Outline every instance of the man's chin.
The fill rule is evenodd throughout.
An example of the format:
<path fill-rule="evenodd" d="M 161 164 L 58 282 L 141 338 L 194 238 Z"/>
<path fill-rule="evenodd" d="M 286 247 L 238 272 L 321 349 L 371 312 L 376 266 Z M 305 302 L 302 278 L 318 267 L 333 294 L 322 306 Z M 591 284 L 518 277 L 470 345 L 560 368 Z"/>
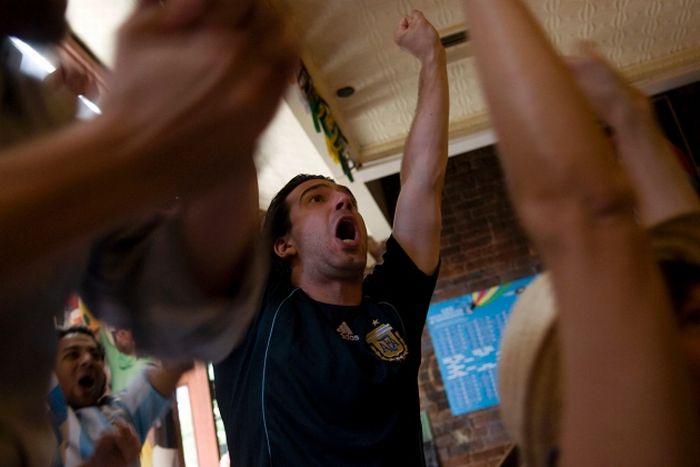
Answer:
<path fill-rule="evenodd" d="M 364 276 L 367 261 L 366 260 L 366 256 L 362 258 L 353 258 L 353 260 L 347 262 L 344 269 L 346 270 L 348 277 L 356 277 L 360 279 Z"/>

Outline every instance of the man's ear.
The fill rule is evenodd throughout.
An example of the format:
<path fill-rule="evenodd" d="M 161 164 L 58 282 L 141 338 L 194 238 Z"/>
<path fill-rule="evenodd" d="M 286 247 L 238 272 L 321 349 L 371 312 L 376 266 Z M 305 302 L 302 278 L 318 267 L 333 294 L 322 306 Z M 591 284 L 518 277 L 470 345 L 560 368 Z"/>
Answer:
<path fill-rule="evenodd" d="M 277 238 L 274 243 L 273 248 L 276 255 L 283 259 L 286 259 L 293 256 L 297 254 L 296 248 L 289 240 L 287 236 Z"/>

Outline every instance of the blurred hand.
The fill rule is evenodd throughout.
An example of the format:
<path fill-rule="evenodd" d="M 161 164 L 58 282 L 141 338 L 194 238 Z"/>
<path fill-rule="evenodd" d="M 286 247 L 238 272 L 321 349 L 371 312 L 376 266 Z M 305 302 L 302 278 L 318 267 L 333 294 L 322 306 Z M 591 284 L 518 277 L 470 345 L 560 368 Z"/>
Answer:
<path fill-rule="evenodd" d="M 261 0 L 238 0 L 234 1 L 218 0 L 137 0 L 140 7 L 156 5 L 162 8 L 162 20 L 161 25 L 166 28 L 185 28 L 203 24 L 216 25 L 224 27 L 237 27 L 245 23 L 251 12 Z"/>
<path fill-rule="evenodd" d="M 625 118 L 632 116 L 650 116 L 652 112 L 648 99 L 640 90 L 629 84 L 623 76 L 599 53 L 594 44 L 586 41 L 580 45 L 578 55 L 566 57 L 565 61 L 579 87 L 587 98 L 594 111 L 600 119 L 613 126 L 621 124 Z"/>
<path fill-rule="evenodd" d="M 405 16 L 400 20 L 399 24 L 394 32 L 394 42 L 401 48 L 407 51 L 417 58 L 422 62 L 429 58 L 431 58 L 436 51 L 444 51 L 437 32 L 420 11 L 414 10 L 409 16 Z"/>
<path fill-rule="evenodd" d="M 74 99 L 77 95 L 82 95 L 93 101 L 97 101 L 99 97 L 99 89 L 97 84 L 97 80 L 93 73 L 77 60 L 63 47 L 55 47 L 58 60 L 58 64 L 56 70 L 48 76 L 45 81 L 49 86 L 53 87 L 55 92 L 67 92 Z"/>
<path fill-rule="evenodd" d="M 244 165 L 250 167 L 256 140 L 274 114 L 286 84 L 287 74 L 295 60 L 294 47 L 286 26 L 274 12 L 256 2 L 204 2 L 201 11 L 187 13 L 189 23 L 181 21 L 173 27 L 171 6 L 190 3 L 183 0 L 168 0 L 163 8 L 158 1 L 148 0 L 142 2 L 120 31 L 113 81 L 103 107 L 105 117 L 110 118 L 136 138 L 137 147 L 147 146 L 149 150 L 135 157 L 146 158 L 140 168 L 155 179 L 166 177 L 166 183 L 178 185 L 179 194 L 186 194 L 234 173 Z M 218 11 L 230 4 L 249 4 L 247 11 L 237 10 L 213 21 L 209 3 L 218 7 Z"/>
<path fill-rule="evenodd" d="M 81 467 L 128 467 L 138 460 L 141 447 L 141 444 L 133 429 L 124 422 L 118 421 L 113 425 L 113 429 L 105 433 L 97 440 L 93 454 Z"/>

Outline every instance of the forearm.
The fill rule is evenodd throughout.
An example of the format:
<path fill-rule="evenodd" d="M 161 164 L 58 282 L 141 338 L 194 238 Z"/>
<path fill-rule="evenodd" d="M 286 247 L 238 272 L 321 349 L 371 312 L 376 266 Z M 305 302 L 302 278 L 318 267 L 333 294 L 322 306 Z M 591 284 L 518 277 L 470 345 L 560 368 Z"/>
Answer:
<path fill-rule="evenodd" d="M 164 183 L 144 164 L 148 159 L 140 156 L 150 150 L 146 144 L 128 136 L 122 124 L 101 118 L 90 123 L 75 125 L 30 143 L 8 149 L 0 155 L 0 176 L 2 180 L 0 194 L 0 216 L 3 226 L 0 237 L 4 253 L 0 276 L 4 279 L 10 274 L 16 274 L 18 265 L 29 266 L 39 259 L 44 258 L 117 223 L 167 197 L 171 188 Z"/>
<path fill-rule="evenodd" d="M 639 212 L 643 225 L 650 226 L 684 213 L 700 209 L 700 202 L 670 145 L 658 126 L 651 106 L 646 97 L 640 94 L 616 116 L 616 121 L 611 123 L 614 127 L 617 150 L 637 192 Z"/>
<path fill-rule="evenodd" d="M 468 0 L 464 2 L 471 34 L 473 50 L 479 66 L 479 73 L 503 155 L 501 159 L 515 204 L 519 205 L 524 222 L 529 225 L 535 241 L 546 235 L 549 228 L 554 228 L 549 208 L 564 202 L 574 201 L 596 212 L 630 208 L 631 200 L 627 189 L 618 177 L 610 145 L 606 142 L 591 110 L 561 61 L 523 4 L 513 0 Z"/>
<path fill-rule="evenodd" d="M 177 387 L 177 384 L 183 374 L 193 368 L 193 364 L 190 362 L 178 364 L 164 364 L 160 367 L 155 367 L 148 370 L 147 378 L 152 387 L 162 396 L 166 398 L 170 397 Z"/>
<path fill-rule="evenodd" d="M 408 181 L 422 185 L 426 190 L 435 191 L 441 191 L 447 159 L 448 128 L 449 114 L 449 90 L 446 67 L 445 49 L 439 44 L 422 60 L 419 81 L 418 99 L 415 114 L 407 140 L 405 145 L 401 168 L 401 179 L 402 185 Z"/>
<path fill-rule="evenodd" d="M 646 95 L 629 84 L 613 66 L 605 60 L 592 44 L 584 43 L 579 48 L 578 54 L 564 58 L 573 77 L 597 116 L 611 128 L 616 150 L 633 184 L 638 200 L 639 215 L 646 226 L 661 222 L 669 218 L 698 209 L 698 199 L 672 148 L 663 135 L 656 121 L 654 109 Z"/>
<path fill-rule="evenodd" d="M 437 266 L 439 258 L 441 223 L 441 198 L 446 168 L 449 113 L 449 92 L 445 51 L 435 30 L 419 12 L 413 12 L 410 25 L 422 34 L 398 40 L 400 46 L 403 42 L 421 63 L 417 104 L 414 118 L 405 146 L 401 169 L 401 190 L 398 198 L 393 225 L 393 235 L 415 264 L 425 273 L 432 274 Z M 421 41 L 410 41 L 419 37 Z"/>
<path fill-rule="evenodd" d="M 581 247 L 545 261 L 552 274 L 559 316 L 563 402 L 560 443 L 563 466 L 616 466 L 695 465 L 698 435 L 684 366 L 679 357 L 676 333 L 666 292 L 647 248 L 643 234 L 631 219 L 627 222 L 592 230 L 580 229 Z"/>
<path fill-rule="evenodd" d="M 184 202 L 180 224 L 181 236 L 193 275 L 202 289 L 214 294 L 223 294 L 230 290 L 237 280 L 242 280 L 239 276 L 247 272 L 246 261 L 255 260 L 253 246 L 258 236 L 259 214 L 258 191 L 256 171 L 251 159 L 249 164 L 239 172 L 225 181 L 190 200 Z"/>

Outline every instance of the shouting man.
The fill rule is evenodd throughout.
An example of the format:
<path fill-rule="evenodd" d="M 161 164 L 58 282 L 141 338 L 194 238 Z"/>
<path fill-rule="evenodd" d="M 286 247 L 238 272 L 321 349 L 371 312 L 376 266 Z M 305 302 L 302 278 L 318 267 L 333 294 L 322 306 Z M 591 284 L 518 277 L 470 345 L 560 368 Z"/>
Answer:
<path fill-rule="evenodd" d="M 445 52 L 434 28 L 419 11 L 401 19 L 395 34 L 396 43 L 421 61 L 418 103 L 401 168 L 401 189 L 383 263 L 363 280 L 367 253 L 367 230 L 349 189 L 321 176 L 300 175 L 292 179 L 272 200 L 265 221 L 272 266 L 261 310 L 241 346 L 216 367 L 216 392 L 226 429 L 231 456 L 239 466 L 282 465 L 306 465 L 407 466 L 423 464 L 417 375 L 421 359 L 421 334 L 437 276 L 441 225 L 441 199 L 447 156 L 448 94 Z"/>
<path fill-rule="evenodd" d="M 169 368 L 150 365 L 134 378 L 125 389 L 114 396 L 108 395 L 103 347 L 87 327 L 73 326 L 59 332 L 59 342 L 56 363 L 54 368 L 57 384 L 50 393 L 49 404 L 54 424 L 54 431 L 59 438 L 61 463 L 66 466 L 117 465 L 132 465 L 138 458 L 140 448 L 153 423 L 161 417 L 170 404 L 169 396 L 173 393 L 180 377 L 191 365 L 184 364 Z M 127 443 L 120 439 L 112 443 L 109 434 L 120 438 L 128 438 L 130 433 L 138 438 L 138 443 Z"/>

